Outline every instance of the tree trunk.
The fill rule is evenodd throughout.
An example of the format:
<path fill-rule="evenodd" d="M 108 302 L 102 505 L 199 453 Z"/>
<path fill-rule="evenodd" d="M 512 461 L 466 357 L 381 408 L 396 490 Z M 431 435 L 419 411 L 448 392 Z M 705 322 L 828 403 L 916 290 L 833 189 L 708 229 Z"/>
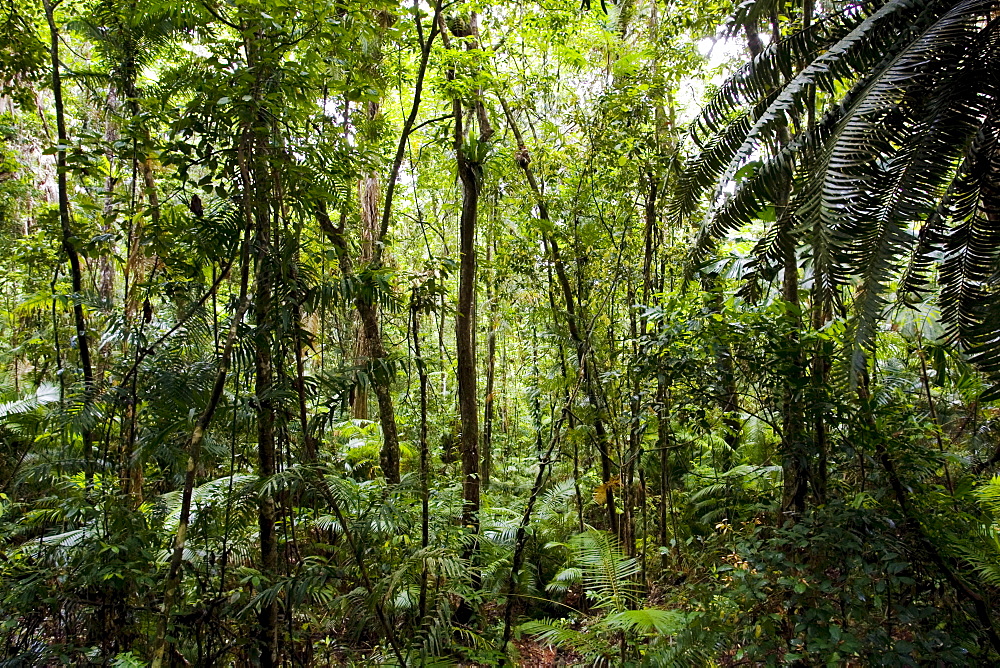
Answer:
<path fill-rule="evenodd" d="M 781 250 L 783 275 L 782 296 L 787 305 L 787 319 L 790 333 L 786 372 L 783 376 L 784 386 L 782 429 L 782 460 L 784 487 L 782 511 L 793 520 L 805 511 L 808 493 L 811 482 L 810 460 L 805 431 L 806 419 L 803 395 L 806 380 L 803 372 L 805 361 L 799 336 L 803 325 L 800 309 L 798 266 L 796 239 L 783 225 L 778 235 L 777 244 Z M 779 227 L 789 216 L 788 208 L 791 183 L 786 181 L 780 188 L 775 200 L 775 207 Z M 778 14 L 771 12 L 772 43 L 781 40 Z M 777 141 L 779 150 L 791 142 L 787 127 L 779 127 L 777 134 Z"/>
<path fill-rule="evenodd" d="M 66 147 L 68 143 L 63 102 L 59 50 L 59 34 L 54 17 L 54 5 L 48 0 L 42 0 L 50 32 L 50 53 L 53 94 L 59 146 L 56 153 L 59 215 L 62 237 L 62 247 L 69 261 L 73 294 L 73 310 L 76 336 L 86 395 L 94 390 L 94 377 L 86 319 L 83 308 L 82 270 L 71 221 L 67 180 Z M 83 427 L 82 434 L 87 479 L 91 478 L 93 473 L 92 450 L 92 435 L 89 427 Z"/>
<path fill-rule="evenodd" d="M 793 520 L 805 510 L 810 481 L 809 455 L 804 440 L 805 411 L 802 395 L 804 377 L 802 371 L 804 361 L 799 340 L 802 322 L 799 313 L 798 268 L 795 238 L 783 228 L 778 234 L 776 242 L 781 250 L 783 275 L 782 298 L 787 304 L 786 319 L 789 329 L 789 343 L 785 353 L 785 369 L 782 396 L 782 441 L 781 445 L 783 477 L 782 513 Z M 781 186 L 774 202 L 779 224 L 789 215 L 787 211 L 790 185 L 786 183 Z M 761 54 L 764 47 L 755 26 L 744 25 L 749 50 L 754 58 Z M 781 39 L 777 16 L 771 15 L 772 40 Z M 786 127 L 778 131 L 778 149 L 784 146 L 790 141 Z"/>
<path fill-rule="evenodd" d="M 250 174 L 244 173 L 243 185 L 244 210 L 254 223 L 255 261 L 254 328 L 255 407 L 257 415 L 257 438 L 258 476 L 261 481 L 267 481 L 277 473 L 276 428 L 276 377 L 274 353 L 276 324 L 279 320 L 273 293 L 279 259 L 275 250 L 275 231 L 272 227 L 278 207 L 271 208 L 278 191 L 271 176 L 271 150 L 277 130 L 262 108 L 258 112 L 252 127 L 244 126 L 242 142 L 245 149 L 245 162 Z M 258 504 L 258 526 L 260 546 L 260 567 L 265 583 L 270 583 L 278 571 L 279 561 L 276 526 L 277 517 L 276 500 L 271 494 L 260 494 Z M 278 607 L 276 597 L 263 604 L 257 615 L 257 645 L 261 667 L 270 668 L 278 664 Z M 248 67 L 256 76 L 252 90 L 258 105 L 262 105 L 271 68 L 263 52 L 267 39 L 262 29 L 252 32 L 247 29 L 244 45 Z"/>
<path fill-rule="evenodd" d="M 827 468 L 828 450 L 825 405 L 825 398 L 832 346 L 829 341 L 819 340 L 812 362 L 813 388 L 812 404 L 813 408 L 813 455 L 816 461 L 813 479 L 814 500 L 819 505 L 826 503 L 828 473 Z M 814 261 L 813 300 L 813 328 L 818 332 L 832 319 L 832 309 L 829 279 L 820 263 Z M 815 7 L 813 0 L 803 0 L 803 30 L 808 30 L 812 24 L 812 20 Z M 807 114 L 807 128 L 812 128 L 815 123 L 815 90 L 809 92 L 806 100 Z M 819 235 L 818 222 L 815 234 Z"/>
<path fill-rule="evenodd" d="M 476 91 L 476 99 L 469 105 L 475 113 L 479 131 L 477 143 L 468 142 L 464 126 L 464 108 L 460 98 L 453 101 L 454 134 L 453 147 L 455 151 L 458 175 L 463 187 L 463 196 L 460 220 L 459 269 L 459 285 L 455 324 L 456 338 L 457 378 L 461 435 L 459 442 L 463 481 L 463 501 L 462 524 L 472 535 L 478 535 L 481 486 L 479 452 L 479 426 L 475 340 L 476 247 L 475 242 L 479 203 L 483 182 L 482 147 L 488 143 L 493 133 L 481 97 L 482 91 Z M 479 48 L 476 14 L 472 14 L 469 22 L 470 38 L 466 49 L 474 50 Z M 471 557 L 479 550 L 476 539 L 468 541 L 465 557 Z M 474 587 L 478 589 L 480 582 L 478 571 L 474 568 L 472 578 Z M 443 29 L 442 36 L 446 46 L 450 48 L 450 41 Z M 448 70 L 447 76 L 450 81 L 456 77 L 454 70 Z"/>
<path fill-rule="evenodd" d="M 498 323 L 498 297 L 493 291 L 494 280 L 489 280 L 486 287 L 489 316 L 487 342 L 486 394 L 484 402 L 484 412 L 482 450 L 482 483 L 484 488 L 489 488 L 492 463 L 492 449 L 494 416 L 495 368 L 496 346 L 496 331 Z M 488 245 L 487 252 L 487 263 L 490 263 L 492 247 Z"/>
<path fill-rule="evenodd" d="M 429 544 L 429 466 L 430 462 L 428 440 L 428 380 L 425 363 L 420 350 L 420 306 L 417 296 L 414 294 L 411 310 L 414 359 L 418 371 L 420 400 L 419 447 L 421 506 L 421 548 L 426 549 Z M 420 588 L 418 610 L 422 621 L 426 613 L 426 606 L 428 579 L 426 563 L 421 570 Z"/>
<path fill-rule="evenodd" d="M 274 395 L 275 391 L 273 349 L 274 324 L 275 320 L 273 299 L 274 263 L 270 208 L 266 194 L 266 139 L 257 136 L 253 158 L 254 170 L 252 194 L 256 227 L 256 263 L 254 309 L 255 334 L 254 338 L 255 394 L 257 423 L 258 476 L 263 481 L 277 474 L 275 435 L 276 413 Z M 258 507 L 258 519 L 261 557 L 260 566 L 266 577 L 272 577 L 277 571 L 278 561 L 275 499 L 269 494 L 261 494 Z M 258 614 L 258 641 L 261 665 L 266 668 L 277 664 L 277 600 L 263 606 Z"/>
<path fill-rule="evenodd" d="M 380 223 L 379 204 L 381 199 L 378 173 L 374 170 L 361 178 L 359 185 L 358 199 L 360 216 L 360 245 L 359 264 L 366 265 L 372 261 Z M 372 346 L 368 328 L 363 325 L 359 312 L 355 322 L 355 363 L 365 364 L 370 363 Z M 352 400 L 352 414 L 355 419 L 368 420 L 368 386 L 362 385 L 355 388 Z M 398 470 L 398 462 L 394 467 L 391 461 L 393 445 L 383 440 L 383 451 L 380 456 L 383 461 L 383 472 L 388 468 Z M 379 104 L 375 102 L 368 102 L 365 112 L 370 123 L 379 116 Z M 378 308 L 374 306 L 376 324 L 378 324 Z M 367 139 L 373 141 L 378 140 L 368 132 Z M 368 379 L 374 383 L 380 379 Z M 395 479 L 398 483 L 398 472 Z"/>
<path fill-rule="evenodd" d="M 669 525 L 674 543 L 671 551 L 678 559 L 680 555 L 680 539 L 672 495 L 673 493 L 670 472 L 670 421 L 671 417 L 670 404 L 670 392 L 666 381 L 661 378 L 657 382 L 658 447 L 660 451 L 660 502 L 659 509 L 660 539 L 661 547 L 666 548 L 669 543 L 668 536 L 668 514 L 669 516 Z M 669 564 L 668 552 L 664 550 L 661 554 L 661 568 L 665 572 Z"/>
<path fill-rule="evenodd" d="M 392 378 L 391 368 L 387 364 L 388 355 L 383 347 L 377 313 L 375 305 L 364 299 L 358 298 L 356 305 L 365 331 L 371 357 L 378 366 L 372 384 L 372 388 L 376 396 L 383 439 L 383 443 L 380 452 L 380 466 L 387 483 L 398 484 L 400 480 L 400 457 L 398 432 L 390 386 Z"/>
<path fill-rule="evenodd" d="M 478 204 L 482 183 L 482 167 L 479 163 L 471 161 L 464 155 L 460 140 L 456 140 L 456 147 L 459 175 L 463 185 L 463 199 L 460 223 L 460 253 L 459 288 L 456 323 L 457 378 L 461 426 L 460 451 L 463 479 L 463 503 L 462 524 L 473 533 L 478 533 L 479 522 L 478 517 L 480 500 L 479 457 L 478 447 L 479 436 L 476 363 L 473 336 L 473 309 L 476 275 L 475 231 L 478 213 Z M 457 115 L 461 115 L 461 107 L 457 106 Z"/>

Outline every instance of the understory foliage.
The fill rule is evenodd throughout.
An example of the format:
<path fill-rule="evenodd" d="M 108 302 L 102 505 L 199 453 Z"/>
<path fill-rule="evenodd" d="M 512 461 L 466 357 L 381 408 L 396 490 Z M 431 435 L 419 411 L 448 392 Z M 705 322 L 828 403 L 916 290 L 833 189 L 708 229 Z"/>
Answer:
<path fill-rule="evenodd" d="M 1000 347 L 997 280 L 1000 275 L 1000 6 L 987 0 L 664 2 L 429 3 L 236 0 L 209 3 L 95 0 L 8 0 L 0 15 L 0 666 L 553 665 L 619 666 L 992 665 L 1000 661 Z"/>

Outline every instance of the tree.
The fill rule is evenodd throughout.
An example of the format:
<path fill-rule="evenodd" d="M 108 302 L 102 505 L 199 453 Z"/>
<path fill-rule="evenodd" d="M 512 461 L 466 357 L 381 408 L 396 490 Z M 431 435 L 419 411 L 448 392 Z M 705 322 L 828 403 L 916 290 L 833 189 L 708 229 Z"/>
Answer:
<path fill-rule="evenodd" d="M 795 244 L 807 249 L 815 281 L 815 303 L 828 299 L 840 303 L 853 278 L 859 281 L 850 292 L 855 367 L 860 368 L 888 304 L 887 294 L 895 280 L 902 296 L 928 291 L 930 269 L 939 267 L 942 315 L 962 342 L 977 347 L 977 358 L 986 370 L 996 370 L 995 339 L 991 333 L 992 303 L 989 279 L 995 269 L 991 164 L 995 150 L 993 122 L 997 92 L 989 75 L 998 56 L 991 2 L 889 2 L 869 7 L 850 7 L 828 14 L 771 43 L 727 81 L 694 124 L 694 138 L 704 148 L 688 167 L 675 201 L 678 213 L 690 213 L 698 195 L 716 183 L 727 184 L 758 150 L 764 156 L 730 196 L 718 197 L 699 235 L 696 252 L 699 258 L 726 234 L 758 219 L 773 205 L 780 208 L 755 249 L 756 267 L 749 279 L 748 294 L 754 294 L 758 278 L 773 275 L 784 247 Z M 815 123 L 802 128 L 796 142 L 769 146 L 788 125 L 798 125 L 815 110 L 820 113 Z M 792 179 L 791 199 L 782 207 L 777 190 L 784 179 Z M 737 23 L 764 11 L 759 3 L 737 15 Z"/>
<path fill-rule="evenodd" d="M 0 6 L 0 525 L 0 661 L 20 665 L 511 665 L 589 660 L 626 665 L 789 664 L 994 665 L 1000 653 L 995 617 L 1000 410 L 970 352 L 989 370 L 993 305 L 992 186 L 995 9 L 985 4 L 890 0 L 875 5 L 682 2 L 448 4 L 256 0 L 188 5 L 92 0 L 35 6 L 16 0 Z M 985 305 L 941 314 L 935 304 L 970 304 L 975 296 Z M 889 308 L 903 294 L 914 308 Z"/>

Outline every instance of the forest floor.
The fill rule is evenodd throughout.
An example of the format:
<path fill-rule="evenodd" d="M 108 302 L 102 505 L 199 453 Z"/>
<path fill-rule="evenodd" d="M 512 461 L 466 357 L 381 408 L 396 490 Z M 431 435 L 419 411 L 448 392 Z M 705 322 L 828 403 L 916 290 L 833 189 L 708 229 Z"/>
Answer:
<path fill-rule="evenodd" d="M 520 668 L 554 668 L 564 666 L 574 665 L 579 657 L 570 653 L 562 652 L 549 645 L 542 645 L 528 638 L 513 641 L 518 651 Z"/>

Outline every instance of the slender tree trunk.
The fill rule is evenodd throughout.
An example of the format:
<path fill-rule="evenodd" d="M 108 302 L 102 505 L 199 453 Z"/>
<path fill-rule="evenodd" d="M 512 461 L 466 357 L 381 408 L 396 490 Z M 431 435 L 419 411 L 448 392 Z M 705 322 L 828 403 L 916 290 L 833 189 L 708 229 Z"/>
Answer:
<path fill-rule="evenodd" d="M 498 324 L 499 311 L 497 295 L 493 291 L 494 279 L 487 282 L 487 299 L 489 316 L 487 342 L 486 394 L 484 402 L 484 410 L 482 460 L 482 479 L 484 488 L 489 488 L 492 463 L 492 449 L 494 416 L 495 412 L 494 408 L 496 341 L 496 331 Z M 488 245 L 487 254 L 487 263 L 490 264 L 492 247 Z"/>
<path fill-rule="evenodd" d="M 276 410 L 273 396 L 275 389 L 273 351 L 273 305 L 272 284 L 274 278 L 272 266 L 273 260 L 268 215 L 262 211 L 258 215 L 257 239 L 259 258 L 256 269 L 254 310 L 255 332 L 255 392 L 257 421 L 258 476 L 265 481 L 277 473 L 275 434 Z M 275 526 L 277 517 L 275 499 L 271 494 L 260 494 L 258 511 L 259 530 L 262 572 L 271 577 L 278 571 L 277 535 Z M 261 653 L 261 664 L 266 667 L 276 665 L 278 619 L 277 601 L 263 605 L 258 615 L 258 641 Z M 263 208 L 266 204 L 258 200 L 255 206 Z"/>
<path fill-rule="evenodd" d="M 456 322 L 457 377 L 461 425 L 460 452 L 463 476 L 463 505 L 462 524 L 473 533 L 478 533 L 478 517 L 480 501 L 479 458 L 479 436 L 476 366 L 473 336 L 473 307 L 476 279 L 475 231 L 478 214 L 478 204 L 482 183 L 482 166 L 465 157 L 460 136 L 456 141 L 456 153 L 464 192 L 460 222 L 460 251 L 459 288 Z M 461 118 L 461 106 L 456 103 L 456 115 Z"/>
<path fill-rule="evenodd" d="M 629 386 L 629 419 L 628 444 L 626 454 L 622 463 L 623 470 L 622 481 L 622 542 L 629 557 L 636 557 L 635 524 L 636 493 L 634 488 L 636 464 L 640 461 L 642 454 L 641 406 L 642 385 L 638 374 L 632 374 Z M 630 306 L 636 302 L 634 289 L 630 284 L 626 301 L 629 305 L 629 323 L 632 345 L 631 356 L 638 357 L 639 319 L 636 309 Z"/>
<path fill-rule="evenodd" d="M 277 419 L 276 394 L 276 363 L 274 357 L 277 306 L 274 301 L 274 288 L 279 260 L 275 248 L 277 241 L 273 223 L 278 206 L 271 207 L 278 191 L 271 177 L 272 144 L 277 131 L 261 108 L 251 127 L 244 127 L 242 142 L 246 148 L 243 191 L 245 213 L 254 221 L 256 260 L 253 314 L 255 327 L 254 331 L 255 405 L 257 416 L 257 438 L 258 476 L 263 482 L 277 474 L 276 423 Z M 271 494 L 261 493 L 258 502 L 258 524 L 260 547 L 260 569 L 267 583 L 278 573 L 279 560 L 276 525 L 278 513 L 275 497 Z M 278 664 L 278 599 L 273 598 L 258 611 L 257 644 L 261 666 L 269 668 Z M 257 77 L 253 84 L 253 94 L 257 105 L 262 105 L 271 68 L 264 51 L 266 40 L 263 30 L 258 29 L 252 33 L 247 29 L 244 46 L 248 67 Z"/>
<path fill-rule="evenodd" d="M 419 447 L 421 499 L 421 548 L 426 549 L 429 544 L 429 467 L 430 461 L 428 439 L 428 405 L 427 398 L 428 380 L 425 361 L 420 353 L 420 305 L 415 294 L 411 310 L 414 359 L 418 372 L 420 399 Z M 428 574 L 426 564 L 423 564 L 421 571 L 419 602 L 419 617 L 422 621 L 426 613 Z"/>
<path fill-rule="evenodd" d="M 828 457 L 828 444 L 825 408 L 825 398 L 828 392 L 828 374 L 830 366 L 831 343 L 820 339 L 812 361 L 813 449 L 816 460 L 815 473 L 812 480 L 814 492 L 814 499 L 817 504 L 826 504 L 828 471 L 827 463 Z M 814 305 L 814 329 L 818 331 L 828 323 L 832 316 L 829 302 L 826 296 L 821 294 L 819 298 L 819 304 Z M 820 281 L 818 275 L 813 283 L 818 285 Z"/>
<path fill-rule="evenodd" d="M 783 490 L 782 513 L 793 520 L 804 512 L 810 484 L 809 454 L 804 439 L 805 411 L 802 393 L 804 388 L 803 359 L 799 337 L 802 323 L 799 311 L 798 266 L 795 238 L 786 230 L 781 228 L 776 242 L 782 253 L 782 298 L 787 305 L 786 319 L 789 330 L 789 343 L 784 355 L 786 361 L 782 402 L 782 447 Z M 774 202 L 780 227 L 787 217 L 790 183 L 781 186 Z M 755 26 L 745 24 L 748 48 L 754 58 L 760 55 L 764 48 Z M 771 15 L 772 40 L 777 41 L 781 38 L 777 15 Z M 790 141 L 787 128 L 780 128 L 777 142 L 779 150 Z"/>
<path fill-rule="evenodd" d="M 359 183 L 358 199 L 360 215 L 360 234 L 361 238 L 359 264 L 366 265 L 372 261 L 380 223 L 379 204 L 381 199 L 378 173 L 374 170 L 362 177 Z M 363 325 L 359 312 L 355 322 L 355 359 L 358 364 L 369 362 L 371 358 L 372 343 L 369 339 L 369 328 Z M 354 418 L 368 420 L 368 386 L 358 386 L 355 390 L 352 403 L 352 413 Z M 380 457 L 384 473 L 388 465 L 390 473 L 394 470 L 398 472 L 398 462 L 394 466 L 391 460 L 394 445 L 385 440 Z M 375 102 L 368 102 L 365 112 L 371 124 L 379 115 L 379 104 Z M 377 306 L 373 306 L 377 326 L 379 320 Z M 374 141 L 378 138 L 369 134 L 368 139 Z M 395 482 L 399 482 L 397 473 Z"/>
<path fill-rule="evenodd" d="M 110 250 L 101 254 L 99 261 L 99 273 L 100 277 L 98 291 L 101 300 L 108 308 L 112 305 L 115 295 L 115 274 L 113 260 L 113 254 Z M 111 234 L 113 230 L 112 222 L 114 215 L 115 203 L 114 198 L 117 181 L 112 169 L 109 169 L 104 186 L 103 224 L 101 230 L 103 234 Z M 108 116 L 105 128 L 104 141 L 109 146 L 115 144 L 119 139 L 118 128 L 113 118 L 119 108 L 118 95 L 115 87 L 112 83 L 108 89 L 107 103 L 105 108 Z M 108 151 L 107 156 L 109 163 L 113 163 L 115 157 L 113 151 Z M 103 358 L 107 345 L 101 347 L 100 352 Z M 104 369 L 98 369 L 98 377 L 102 377 Z M 97 365 L 101 366 L 100 359 Z"/>
<path fill-rule="evenodd" d="M 782 461 L 784 480 L 783 511 L 793 519 L 805 511 L 811 480 L 810 456 L 805 430 L 807 424 L 804 397 L 807 380 L 804 373 L 805 363 L 800 337 L 803 326 L 800 308 L 798 266 L 796 239 L 781 221 L 791 216 L 788 210 L 791 182 L 785 182 L 779 189 L 775 204 L 778 220 L 783 230 L 778 235 L 777 244 L 781 250 L 783 274 L 782 297 L 788 307 L 786 316 L 791 334 L 787 354 L 788 369 L 784 375 L 784 386 L 782 432 Z M 787 126 L 778 128 L 777 141 L 779 151 L 791 141 Z M 780 41 L 781 35 L 777 12 L 771 12 L 772 42 Z"/>
<path fill-rule="evenodd" d="M 813 392 L 812 403 L 813 409 L 813 454 L 816 459 L 815 471 L 813 478 L 814 500 L 819 505 L 826 503 L 828 470 L 827 471 L 828 445 L 825 406 L 825 397 L 828 390 L 828 377 L 832 347 L 829 341 L 819 340 L 812 360 Z M 832 318 L 831 288 L 829 278 L 819 262 L 814 262 L 813 299 L 813 329 L 819 332 Z M 815 123 L 815 90 L 810 90 L 806 97 L 807 119 L 807 128 L 811 129 Z M 803 29 L 807 30 L 811 27 L 815 7 L 814 0 L 803 0 Z M 813 233 L 817 236 L 820 232 L 818 224 Z"/>
<path fill-rule="evenodd" d="M 275 426 L 276 422 L 275 389 L 274 336 L 275 322 L 273 288 L 275 277 L 275 257 L 270 204 L 270 182 L 267 164 L 268 137 L 261 135 L 261 128 L 246 128 L 244 141 L 249 172 L 243 185 L 246 204 L 255 226 L 254 244 L 256 252 L 253 313 L 254 329 L 255 408 L 257 415 L 257 438 L 258 476 L 262 481 L 273 477 L 277 471 Z M 258 525 L 260 545 L 260 569 L 268 579 L 277 574 L 278 560 L 276 525 L 277 514 L 275 500 L 271 494 L 261 494 L 258 503 Z M 278 603 L 274 600 L 262 606 L 258 614 L 257 640 L 261 665 L 267 668 L 277 664 Z M 253 53 L 255 47 L 247 45 L 248 53 Z M 252 63 L 256 60 L 251 56 L 247 61 Z"/>
<path fill-rule="evenodd" d="M 681 558 L 680 537 L 676 513 L 673 501 L 673 492 L 670 471 L 670 453 L 672 448 L 671 427 L 671 401 L 670 390 L 665 379 L 660 378 L 657 382 L 658 448 L 660 448 L 660 488 L 661 496 L 659 509 L 660 523 L 660 542 L 662 547 L 669 545 L 668 532 L 668 516 L 670 533 L 674 542 L 671 550 L 677 559 Z M 661 568 L 665 572 L 669 565 L 668 552 L 663 552 L 661 556 Z"/>
<path fill-rule="evenodd" d="M 86 318 L 83 307 L 82 267 L 75 243 L 75 237 L 72 227 L 67 180 L 66 147 L 68 143 L 65 119 L 59 51 L 59 35 L 54 16 L 54 5 L 48 0 L 42 0 L 50 32 L 50 53 L 53 95 L 59 146 L 56 153 L 59 217 L 62 236 L 62 246 L 70 264 L 70 274 L 73 292 L 73 309 L 76 337 L 86 394 L 94 391 L 94 376 Z M 93 447 L 91 429 L 84 426 L 82 433 L 86 469 L 88 481 L 93 473 L 92 451 Z"/>
<path fill-rule="evenodd" d="M 308 464 L 315 463 L 318 454 L 318 450 L 316 441 L 309 432 L 308 413 L 306 394 L 304 348 L 306 343 L 302 330 L 304 326 L 300 307 L 296 303 L 293 309 L 294 322 L 296 323 L 295 350 L 296 377 L 294 385 L 297 397 L 300 427 L 302 434 L 302 452 L 303 462 Z"/>
<path fill-rule="evenodd" d="M 806 446 L 804 430 L 805 422 L 805 408 L 802 395 L 806 381 L 802 372 L 804 363 L 799 336 L 802 324 L 799 312 L 797 260 L 793 240 L 789 238 L 779 242 L 784 248 L 784 275 L 782 296 L 787 305 L 787 315 L 789 334 L 788 347 L 785 352 L 786 361 L 782 405 L 782 463 L 784 482 L 782 510 L 793 519 L 805 511 L 810 484 L 810 472 L 809 453 Z"/>
<path fill-rule="evenodd" d="M 478 141 L 474 144 L 468 142 L 464 124 L 464 107 L 460 98 L 453 101 L 454 134 L 453 145 L 456 157 L 457 169 L 463 192 L 460 220 L 459 271 L 459 286 L 455 325 L 459 411 L 461 423 L 460 452 L 463 480 L 463 501 L 462 524 L 473 536 L 478 535 L 481 488 L 479 450 L 479 426 L 475 340 L 476 249 L 475 244 L 479 202 L 483 184 L 482 146 L 486 145 L 492 136 L 493 130 L 480 97 L 482 92 L 476 91 L 477 97 L 470 104 L 478 124 Z M 466 44 L 469 50 L 479 49 L 476 15 L 472 13 L 469 25 L 471 40 Z M 477 539 L 468 541 L 465 556 L 472 557 L 478 550 Z M 478 571 L 473 568 L 473 586 L 478 589 L 480 582 Z M 450 48 L 450 41 L 443 29 L 442 36 L 446 46 Z M 448 70 L 447 77 L 452 81 L 455 77 L 455 70 Z"/>
<path fill-rule="evenodd" d="M 660 542 L 661 548 L 665 548 L 668 544 L 668 526 L 667 519 L 670 488 L 669 475 L 669 449 L 667 443 L 669 414 L 667 410 L 665 384 L 662 380 L 658 380 L 657 387 L 657 402 L 658 434 L 657 443 L 660 453 L 660 491 L 659 516 Z M 661 551 L 661 570 L 666 571 L 668 564 L 668 557 L 666 552 Z"/>
<path fill-rule="evenodd" d="M 397 485 L 400 481 L 399 438 L 390 386 L 392 374 L 388 361 L 388 356 L 383 345 L 375 305 L 359 297 L 356 304 L 366 335 L 367 341 L 372 358 L 379 365 L 372 388 L 376 396 L 383 439 L 383 443 L 380 452 L 380 466 L 387 482 Z"/>

